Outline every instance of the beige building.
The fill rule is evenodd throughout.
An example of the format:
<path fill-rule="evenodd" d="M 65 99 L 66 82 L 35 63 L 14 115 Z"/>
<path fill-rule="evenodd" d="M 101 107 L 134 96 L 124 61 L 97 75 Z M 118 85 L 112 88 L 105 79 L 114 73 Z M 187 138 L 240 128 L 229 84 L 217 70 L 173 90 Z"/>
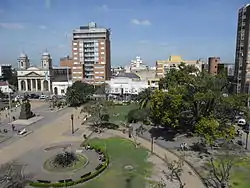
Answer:
<path fill-rule="evenodd" d="M 202 61 L 198 60 L 184 60 L 180 57 L 182 56 L 170 56 L 168 60 L 157 60 L 156 63 L 156 75 L 158 78 L 162 78 L 169 70 L 173 68 L 176 69 L 178 68 L 178 64 L 179 65 L 182 63 L 184 63 L 188 65 L 194 65 L 197 69 L 201 71 L 202 69 Z"/>
<path fill-rule="evenodd" d="M 147 81 L 149 89 L 150 88 L 156 89 L 160 86 L 158 84 L 159 82 L 159 78 L 156 77 L 156 70 L 150 69 L 145 69 L 147 70 L 142 70 L 132 71 L 130 72 L 134 73 L 139 76 L 141 80 Z"/>
<path fill-rule="evenodd" d="M 92 22 L 87 26 L 82 26 L 78 29 L 75 29 L 73 32 L 72 49 L 73 65 L 72 71 L 73 81 L 80 80 L 92 84 L 101 84 L 110 79 L 111 75 L 110 40 L 110 30 L 105 28 L 97 27 L 96 23 Z"/>

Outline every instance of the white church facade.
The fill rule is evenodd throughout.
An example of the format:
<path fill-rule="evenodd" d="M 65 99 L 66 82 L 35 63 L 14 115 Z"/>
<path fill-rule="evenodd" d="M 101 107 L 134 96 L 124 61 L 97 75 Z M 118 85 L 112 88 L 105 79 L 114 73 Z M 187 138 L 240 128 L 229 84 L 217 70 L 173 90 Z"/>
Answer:
<path fill-rule="evenodd" d="M 23 53 L 18 57 L 18 69 L 17 73 L 18 81 L 18 91 L 21 93 L 37 93 L 63 95 L 67 92 L 65 90 L 73 83 L 68 79 L 71 79 L 69 75 L 71 71 L 70 68 L 64 67 L 53 67 L 52 64 L 52 59 L 49 53 L 45 52 L 42 55 L 41 60 L 40 67 L 38 67 L 30 66 L 30 61 L 27 55 Z M 57 82 L 55 83 L 61 82 L 60 87 L 56 86 L 52 82 Z M 62 92 L 61 93 L 61 88 L 62 87 L 64 91 Z M 57 79 L 59 78 L 60 80 Z"/>

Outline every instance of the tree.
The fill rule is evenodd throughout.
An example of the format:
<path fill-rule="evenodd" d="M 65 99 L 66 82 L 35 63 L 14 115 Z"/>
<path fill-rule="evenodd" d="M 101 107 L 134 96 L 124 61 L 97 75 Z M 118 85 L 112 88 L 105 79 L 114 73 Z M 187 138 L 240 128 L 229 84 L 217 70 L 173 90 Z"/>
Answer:
<path fill-rule="evenodd" d="M 133 109 L 129 111 L 127 115 L 127 119 L 128 123 L 130 123 L 143 122 L 146 118 L 147 120 L 147 118 L 149 114 L 149 110 L 147 109 Z"/>
<path fill-rule="evenodd" d="M 137 99 L 139 102 L 140 109 L 146 108 L 148 105 L 151 98 L 151 96 L 153 92 L 151 88 L 147 88 L 145 89 L 138 94 Z"/>
<path fill-rule="evenodd" d="M 207 183 L 210 187 L 217 188 L 227 188 L 230 180 L 231 173 L 233 168 L 238 166 L 239 164 L 243 162 L 243 153 L 238 150 L 234 147 L 230 147 L 233 146 L 229 144 L 225 144 L 222 150 L 221 150 L 217 153 L 216 153 L 210 158 L 208 163 L 207 166 L 209 172 L 207 178 L 205 179 Z"/>
<path fill-rule="evenodd" d="M 65 151 L 65 152 L 57 154 L 53 160 L 52 162 L 55 167 L 64 167 L 62 168 L 66 167 L 71 166 L 74 162 L 78 160 L 76 155 L 72 152 Z"/>
<path fill-rule="evenodd" d="M 165 159 L 164 162 L 166 163 L 167 167 L 170 172 L 171 173 L 166 173 L 165 171 L 165 176 L 171 180 L 172 181 L 177 180 L 179 182 L 180 188 L 184 188 L 185 184 L 186 183 L 182 182 L 181 178 L 180 178 L 183 172 L 184 160 L 184 156 L 180 156 L 178 159 L 178 160 L 169 161 L 167 157 L 165 155 Z"/>
<path fill-rule="evenodd" d="M 172 88 L 167 92 L 160 90 L 156 90 L 151 99 L 150 113 L 151 111 L 150 117 L 151 121 L 156 125 L 160 125 L 170 127 L 174 127 L 179 126 L 179 124 L 180 118 L 184 103 L 183 102 L 183 97 L 181 93 L 180 92 L 179 88 Z"/>
<path fill-rule="evenodd" d="M 223 125 L 216 119 L 212 117 L 204 117 L 196 124 L 195 128 L 196 132 L 200 136 L 212 147 L 216 140 L 222 138 L 226 138 L 229 140 L 231 140 L 234 136 L 235 131 L 233 126 Z"/>
<path fill-rule="evenodd" d="M 5 188 L 24 188 L 26 185 L 30 180 L 31 176 L 25 175 L 22 173 L 23 169 L 24 166 L 20 164 L 15 162 L 10 162 L 12 163 L 3 164 L 5 165 L 0 166 L 0 187 Z"/>
<path fill-rule="evenodd" d="M 94 92 L 95 91 L 94 86 L 89 84 L 78 81 L 76 81 L 72 86 L 67 89 L 66 95 L 66 99 L 67 103 L 71 106 L 78 106 L 86 102 Z"/>
<path fill-rule="evenodd" d="M 224 75 L 212 75 L 205 72 L 199 72 L 193 67 L 182 64 L 176 69 L 171 69 L 160 82 L 160 90 L 156 91 L 152 94 L 150 103 L 151 115 L 150 114 L 151 120 L 155 125 L 161 125 L 169 127 L 183 128 L 191 130 L 194 130 L 196 124 L 204 117 L 214 117 L 222 126 L 232 121 L 236 114 L 243 111 L 245 116 L 249 114 L 246 105 L 248 96 L 244 95 L 229 95 L 228 88 L 230 84 Z"/>
<path fill-rule="evenodd" d="M 91 102 L 88 103 L 82 108 L 81 113 L 83 112 L 87 112 L 91 117 L 90 118 L 91 124 L 93 127 L 98 129 L 99 128 L 109 121 L 109 115 L 107 111 L 107 107 L 109 103 L 104 101 L 95 101 L 95 103 Z"/>

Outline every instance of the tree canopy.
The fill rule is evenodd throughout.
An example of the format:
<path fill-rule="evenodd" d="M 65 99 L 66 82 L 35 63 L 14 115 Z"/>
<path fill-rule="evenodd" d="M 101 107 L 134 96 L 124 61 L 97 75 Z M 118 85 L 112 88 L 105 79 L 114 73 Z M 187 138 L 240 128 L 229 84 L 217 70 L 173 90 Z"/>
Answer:
<path fill-rule="evenodd" d="M 170 69 L 168 73 L 159 81 L 160 89 L 152 93 L 150 103 L 150 116 L 151 120 L 154 124 L 172 128 L 182 128 L 194 130 L 196 128 L 200 131 L 198 131 L 201 135 L 203 130 L 211 129 L 212 132 L 215 133 L 214 137 L 216 137 L 216 131 L 222 130 L 227 131 L 231 131 L 226 129 L 226 124 L 231 123 L 239 112 L 243 112 L 246 117 L 248 114 L 248 110 L 246 106 L 248 97 L 248 95 L 240 94 L 229 94 L 229 89 L 230 83 L 224 75 L 212 75 L 205 72 L 200 72 L 193 66 L 182 64 L 181 63 L 177 69 Z M 206 126 L 211 123 L 213 127 Z M 221 129 L 221 127 L 225 127 L 225 129 Z"/>
<path fill-rule="evenodd" d="M 67 89 L 66 95 L 66 99 L 67 103 L 71 106 L 78 106 L 86 102 L 94 92 L 95 91 L 94 86 L 80 81 L 76 81 L 72 86 Z"/>

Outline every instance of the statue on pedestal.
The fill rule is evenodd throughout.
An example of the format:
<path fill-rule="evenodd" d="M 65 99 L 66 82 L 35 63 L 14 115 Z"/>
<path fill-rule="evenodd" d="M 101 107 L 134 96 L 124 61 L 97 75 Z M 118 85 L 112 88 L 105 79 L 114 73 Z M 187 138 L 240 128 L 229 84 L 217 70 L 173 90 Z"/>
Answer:
<path fill-rule="evenodd" d="M 31 110 L 31 106 L 27 96 L 24 96 L 24 100 L 23 98 L 21 106 L 21 110 L 20 114 L 19 119 L 28 119 L 35 116 L 35 115 Z"/>

